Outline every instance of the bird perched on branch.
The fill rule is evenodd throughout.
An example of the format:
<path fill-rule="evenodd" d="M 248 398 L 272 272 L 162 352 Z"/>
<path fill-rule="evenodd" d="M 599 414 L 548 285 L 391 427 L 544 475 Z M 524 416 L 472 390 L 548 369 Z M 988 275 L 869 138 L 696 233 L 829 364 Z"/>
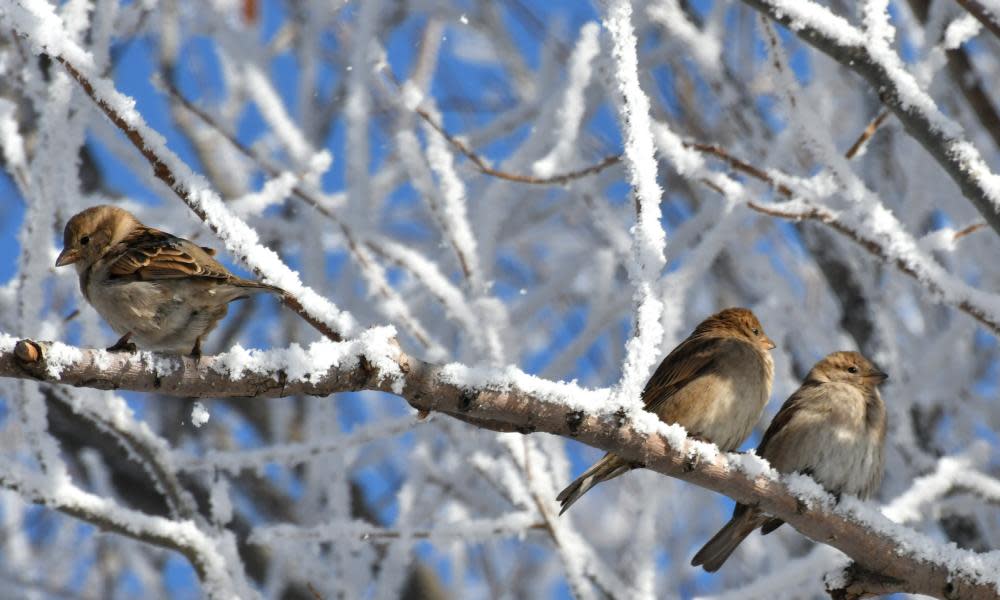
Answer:
<path fill-rule="evenodd" d="M 756 452 L 781 473 L 797 472 L 809 475 L 834 495 L 851 494 L 867 500 L 878 488 L 883 477 L 883 449 L 886 430 L 886 409 L 877 387 L 889 377 L 858 352 L 834 352 L 814 365 L 801 387 L 789 397 L 767 429 Z M 707 572 L 717 571 L 740 543 L 758 526 L 765 536 L 784 523 L 748 505 L 737 504 L 732 518 L 692 559 L 692 566 L 702 565 Z"/>
<path fill-rule="evenodd" d="M 734 450 L 746 439 L 759 419 L 770 396 L 774 367 L 770 352 L 775 345 L 764 332 L 761 324 L 753 312 L 745 308 L 729 308 L 712 315 L 700 323 L 691 334 L 664 359 L 646 385 L 642 395 L 646 410 L 655 413 L 662 422 L 681 424 L 692 437 L 717 444 L 724 451 Z M 614 478 L 640 465 L 608 453 L 561 492 L 556 499 L 562 504 L 561 514 L 596 484 Z"/>
<path fill-rule="evenodd" d="M 121 338 L 109 350 L 135 350 L 136 346 L 143 349 L 200 356 L 202 340 L 226 314 L 229 302 L 260 292 L 283 293 L 279 288 L 238 277 L 213 258 L 214 250 L 142 224 L 128 211 L 109 205 L 98 205 L 80 212 L 69 220 L 64 231 L 64 247 L 56 261 L 56 267 L 73 264 L 78 272 L 81 292 L 87 300 Z"/>

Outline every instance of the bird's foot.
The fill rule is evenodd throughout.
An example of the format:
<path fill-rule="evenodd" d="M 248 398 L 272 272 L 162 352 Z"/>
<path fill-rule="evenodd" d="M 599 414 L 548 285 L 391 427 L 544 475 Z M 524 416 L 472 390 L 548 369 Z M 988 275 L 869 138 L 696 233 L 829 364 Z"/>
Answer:
<path fill-rule="evenodd" d="M 697 469 L 700 464 L 701 459 L 698 453 L 693 452 L 686 455 L 682 464 L 682 468 L 685 473 L 693 471 Z"/>
<path fill-rule="evenodd" d="M 191 351 L 190 357 L 196 360 L 200 359 L 202 355 L 201 344 L 201 337 L 198 337 L 195 342 L 194 346 Z"/>
<path fill-rule="evenodd" d="M 113 345 L 107 348 L 106 351 L 111 352 L 128 352 L 133 353 L 137 351 L 137 348 L 135 344 L 129 341 L 132 334 L 129 332 L 124 335 Z"/>

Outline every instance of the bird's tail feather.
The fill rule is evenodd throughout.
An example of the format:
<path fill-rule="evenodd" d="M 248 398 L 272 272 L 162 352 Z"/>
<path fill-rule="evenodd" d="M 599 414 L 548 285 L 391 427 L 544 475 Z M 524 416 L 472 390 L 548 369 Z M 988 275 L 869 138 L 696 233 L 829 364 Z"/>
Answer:
<path fill-rule="evenodd" d="M 708 572 L 715 572 L 723 565 L 731 554 L 746 537 L 760 524 L 758 519 L 751 515 L 739 515 L 734 517 L 712 538 L 696 553 L 691 562 L 692 567 L 700 565 Z"/>
<path fill-rule="evenodd" d="M 563 513 L 584 494 L 599 483 L 609 480 L 622 474 L 633 468 L 631 464 L 616 455 L 608 453 L 564 489 L 556 498 L 562 505 L 559 515 Z"/>
<path fill-rule="evenodd" d="M 279 295 L 285 294 L 284 290 L 278 287 L 252 280 L 240 278 L 237 285 L 245 291 L 252 293 L 273 293 Z M 242 295 L 235 299 L 242 299 L 248 297 L 247 295 Z"/>

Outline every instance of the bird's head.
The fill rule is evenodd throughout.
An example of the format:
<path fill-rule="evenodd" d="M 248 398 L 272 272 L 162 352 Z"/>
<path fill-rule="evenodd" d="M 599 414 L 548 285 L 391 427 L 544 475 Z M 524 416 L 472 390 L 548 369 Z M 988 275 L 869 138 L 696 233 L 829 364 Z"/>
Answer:
<path fill-rule="evenodd" d="M 89 267 L 103 255 L 109 247 L 119 242 L 126 237 L 139 222 L 132 214 L 125 210 L 111 205 L 98 205 L 87 209 L 75 215 L 68 221 L 64 230 L 63 249 L 55 263 L 56 267 L 75 264 L 79 270 Z"/>
<path fill-rule="evenodd" d="M 807 377 L 807 381 L 813 381 L 821 383 L 835 382 L 848 383 L 864 388 L 875 388 L 889 378 L 882 370 L 860 353 L 852 351 L 838 351 L 827 355 L 813 367 Z"/>
<path fill-rule="evenodd" d="M 758 346 L 765 351 L 773 350 L 776 345 L 765 333 L 762 325 L 757 317 L 749 308 L 727 308 L 705 319 L 695 330 L 695 335 L 703 334 L 712 335 L 730 335 L 744 339 Z"/>

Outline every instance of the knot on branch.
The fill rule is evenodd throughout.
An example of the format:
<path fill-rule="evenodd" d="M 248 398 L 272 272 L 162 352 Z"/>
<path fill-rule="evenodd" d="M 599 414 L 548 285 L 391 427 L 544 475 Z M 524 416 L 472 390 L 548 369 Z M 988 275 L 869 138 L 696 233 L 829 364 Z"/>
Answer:
<path fill-rule="evenodd" d="M 628 413 L 624 407 L 620 407 L 616 412 L 615 415 L 617 427 L 620 428 L 624 427 L 628 422 Z"/>
<path fill-rule="evenodd" d="M 14 353 L 18 360 L 23 363 L 37 363 L 42 357 L 42 351 L 40 346 L 36 343 L 30 340 L 20 340 L 15 344 Z"/>
<path fill-rule="evenodd" d="M 359 362 L 357 371 L 356 384 L 356 389 L 368 389 L 377 380 L 378 374 L 378 368 L 362 354 L 359 358 Z"/>
<path fill-rule="evenodd" d="M 852 562 L 849 566 L 839 573 L 832 573 L 826 577 L 826 589 L 832 600 L 858 600 L 900 592 L 905 592 L 904 582 L 898 579 L 874 572 Z"/>
<path fill-rule="evenodd" d="M 580 426 L 583 420 L 583 411 L 574 411 L 566 414 L 566 423 L 571 437 L 575 437 L 578 435 Z"/>
<path fill-rule="evenodd" d="M 478 396 L 478 392 L 466 389 L 463 389 L 460 397 L 458 406 L 459 410 L 465 412 L 469 410 Z"/>

